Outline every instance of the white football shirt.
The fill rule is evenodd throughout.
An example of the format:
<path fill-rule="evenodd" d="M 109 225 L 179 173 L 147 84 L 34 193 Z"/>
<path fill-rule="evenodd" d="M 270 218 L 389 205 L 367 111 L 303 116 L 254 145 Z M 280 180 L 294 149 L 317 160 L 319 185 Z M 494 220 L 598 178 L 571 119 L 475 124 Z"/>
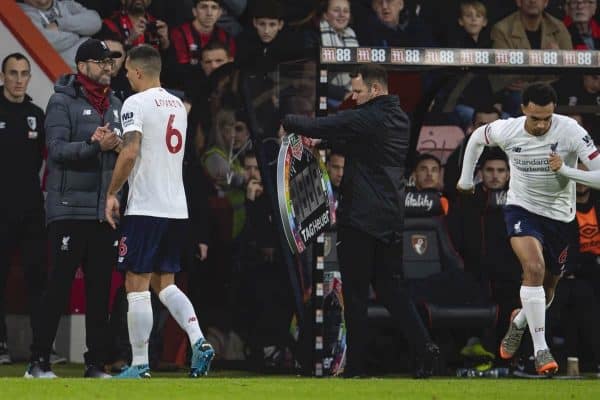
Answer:
<path fill-rule="evenodd" d="M 141 132 L 141 143 L 140 152 L 128 179 L 129 187 L 128 204 L 124 215 L 139 215 L 179 219 L 188 219 L 187 206 L 183 183 L 182 169 L 187 123 L 187 114 L 182 101 L 158 86 L 133 95 L 126 99 L 122 107 L 121 117 L 124 134 L 135 131 Z"/>
<path fill-rule="evenodd" d="M 564 176 L 549 169 L 549 155 L 553 151 L 560 155 L 566 166 L 576 167 L 578 157 L 589 169 L 600 169 L 600 154 L 588 133 L 571 118 L 553 113 L 550 130 L 542 136 L 531 135 L 525 129 L 525 116 L 503 120 L 498 120 L 477 129 L 469 141 L 459 185 L 463 187 L 472 187 L 472 177 L 475 163 L 484 146 L 498 146 L 507 154 L 510 166 L 510 177 L 507 204 L 520 206 L 533 213 L 559 221 L 570 222 L 575 217 L 575 182 Z M 480 144 L 481 150 L 477 149 Z M 469 152 L 471 146 L 473 151 Z"/>

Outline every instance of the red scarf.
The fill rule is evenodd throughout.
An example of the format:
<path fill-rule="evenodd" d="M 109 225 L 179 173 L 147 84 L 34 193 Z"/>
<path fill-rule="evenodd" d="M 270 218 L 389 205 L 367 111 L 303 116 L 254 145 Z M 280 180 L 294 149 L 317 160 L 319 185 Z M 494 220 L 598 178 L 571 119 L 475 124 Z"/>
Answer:
<path fill-rule="evenodd" d="M 109 85 L 103 85 L 90 79 L 86 76 L 79 73 L 77 75 L 77 81 L 81 84 L 84 89 L 84 94 L 89 103 L 96 109 L 101 116 L 107 111 L 110 105 L 109 96 L 110 89 Z"/>

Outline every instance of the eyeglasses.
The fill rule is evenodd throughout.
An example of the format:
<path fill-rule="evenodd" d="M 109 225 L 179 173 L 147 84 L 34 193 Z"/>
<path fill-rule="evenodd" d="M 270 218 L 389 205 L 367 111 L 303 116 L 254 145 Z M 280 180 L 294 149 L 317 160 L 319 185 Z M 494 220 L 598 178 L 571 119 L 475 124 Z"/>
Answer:
<path fill-rule="evenodd" d="M 575 8 L 579 6 L 592 6 L 596 4 L 596 0 L 570 0 L 568 3 L 569 6 L 573 8 Z"/>
<path fill-rule="evenodd" d="M 100 68 L 108 68 L 106 67 L 114 68 L 114 67 L 116 63 L 114 59 L 97 60 L 93 60 L 91 59 L 87 61 L 90 62 L 97 64 Z"/>

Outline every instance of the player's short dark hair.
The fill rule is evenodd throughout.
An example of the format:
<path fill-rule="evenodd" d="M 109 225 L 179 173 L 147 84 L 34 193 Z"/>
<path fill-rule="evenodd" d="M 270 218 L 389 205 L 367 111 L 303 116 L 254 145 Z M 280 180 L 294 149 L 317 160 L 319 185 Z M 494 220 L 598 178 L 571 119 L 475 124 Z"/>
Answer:
<path fill-rule="evenodd" d="M 522 104 L 526 107 L 529 103 L 533 103 L 539 106 L 545 106 L 551 103 L 557 104 L 557 95 L 554 89 L 549 84 L 540 82 L 538 83 L 533 83 L 525 88 L 522 94 Z"/>
<path fill-rule="evenodd" d="M 26 56 L 21 53 L 17 52 L 8 55 L 3 59 L 2 63 L 2 67 L 1 72 L 5 73 L 7 61 L 13 58 L 18 61 L 20 60 L 24 60 L 27 62 L 29 69 L 31 69 L 31 65 L 29 60 Z"/>
<path fill-rule="evenodd" d="M 472 121 L 474 124 L 477 114 L 496 114 L 500 119 L 501 117 L 501 113 L 499 109 L 490 104 L 489 103 L 488 105 L 483 105 L 477 106 L 474 110 L 472 118 Z"/>
<path fill-rule="evenodd" d="M 500 160 L 506 163 L 507 168 L 509 168 L 509 164 L 507 154 L 498 147 L 487 147 L 480 158 L 479 164 L 482 169 L 488 161 Z"/>
<path fill-rule="evenodd" d="M 142 44 L 131 48 L 128 52 L 128 59 L 130 63 L 134 63 L 146 72 L 158 76 L 160 75 L 162 65 L 160 53 L 153 47 L 146 44 Z"/>
<path fill-rule="evenodd" d="M 345 158 L 345 155 L 338 149 L 334 148 L 332 149 L 331 149 L 327 155 L 327 160 L 325 161 L 329 162 L 330 161 L 332 157 L 336 156 L 340 157 Z"/>
<path fill-rule="evenodd" d="M 433 154 L 425 153 L 420 153 L 417 157 L 414 165 L 414 169 L 416 170 L 419 164 L 424 161 L 428 160 L 432 160 L 435 161 L 440 169 L 442 168 L 442 164 L 440 159 L 434 155 Z"/>
<path fill-rule="evenodd" d="M 202 54 L 207 51 L 218 50 L 224 50 L 229 58 L 230 54 L 228 45 L 219 40 L 213 39 L 208 42 L 201 50 L 201 54 Z"/>
<path fill-rule="evenodd" d="M 375 82 L 380 83 L 383 87 L 387 89 L 388 85 L 388 75 L 387 70 L 383 67 L 377 64 L 365 64 L 357 67 L 354 72 L 350 74 L 351 78 L 356 78 L 360 75 L 367 86 L 371 86 Z"/>

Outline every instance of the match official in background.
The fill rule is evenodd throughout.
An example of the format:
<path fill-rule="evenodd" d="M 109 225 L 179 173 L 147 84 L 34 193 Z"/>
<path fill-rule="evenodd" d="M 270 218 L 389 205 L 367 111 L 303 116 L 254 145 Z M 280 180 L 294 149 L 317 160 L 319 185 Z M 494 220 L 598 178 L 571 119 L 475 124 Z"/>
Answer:
<path fill-rule="evenodd" d="M 366 65 L 358 68 L 357 73 L 351 76 L 352 96 L 359 107 L 332 116 L 313 118 L 296 115 L 287 115 L 282 123 L 286 131 L 315 138 L 346 141 L 344 174 L 340 188 L 338 231 L 338 254 L 343 283 L 343 291 L 348 338 L 348 356 L 344 376 L 352 377 L 365 375 L 368 345 L 368 328 L 367 313 L 369 285 L 372 281 L 378 298 L 390 312 L 397 328 L 403 332 L 411 347 L 427 365 L 439 354 L 439 349 L 432 341 L 422 321 L 408 292 L 401 287 L 393 276 L 399 271 L 403 253 L 403 221 L 404 217 L 405 165 L 409 142 L 409 119 L 400 106 L 398 97 L 388 94 L 387 73 L 383 67 L 376 65 Z M 416 377 L 424 377 L 431 374 L 431 367 L 417 366 Z"/>
<path fill-rule="evenodd" d="M 0 364 L 7 364 L 11 362 L 7 344 L 7 332 L 5 320 L 5 291 L 9 268 L 9 261 L 13 250 L 18 247 L 20 251 L 28 295 L 28 307 L 30 314 L 36 309 L 44 286 L 46 262 L 46 240 L 43 197 L 40 185 L 40 169 L 43 163 L 44 141 L 44 113 L 40 108 L 32 103 L 31 99 L 26 93 L 31 75 L 30 61 L 19 52 L 7 55 L 2 62 L 2 72 L 0 76 L 4 84 L 0 89 L 0 171 L 5 192 L 0 198 Z M 32 317 L 30 326 L 34 326 Z"/>
<path fill-rule="evenodd" d="M 78 47 L 76 55 L 77 73 L 62 76 L 55 86 L 55 92 L 49 100 L 45 124 L 47 139 L 49 174 L 47 184 L 46 214 L 49 233 L 51 274 L 47 290 L 38 309 L 38 326 L 34 327 L 31 362 L 24 377 L 33 378 L 55 378 L 48 362 L 52 344 L 55 338 L 60 318 L 68 302 L 71 286 L 77 267 L 82 263 L 85 276 L 86 304 L 86 330 L 85 377 L 100 378 L 111 377 L 102 371 L 108 352 L 108 310 L 112 270 L 117 258 L 118 236 L 104 220 L 105 196 L 116 160 L 116 151 L 121 142 L 120 102 L 110 89 L 110 75 L 116 59 L 122 54 L 110 50 L 105 43 L 94 39 L 89 39 Z"/>

